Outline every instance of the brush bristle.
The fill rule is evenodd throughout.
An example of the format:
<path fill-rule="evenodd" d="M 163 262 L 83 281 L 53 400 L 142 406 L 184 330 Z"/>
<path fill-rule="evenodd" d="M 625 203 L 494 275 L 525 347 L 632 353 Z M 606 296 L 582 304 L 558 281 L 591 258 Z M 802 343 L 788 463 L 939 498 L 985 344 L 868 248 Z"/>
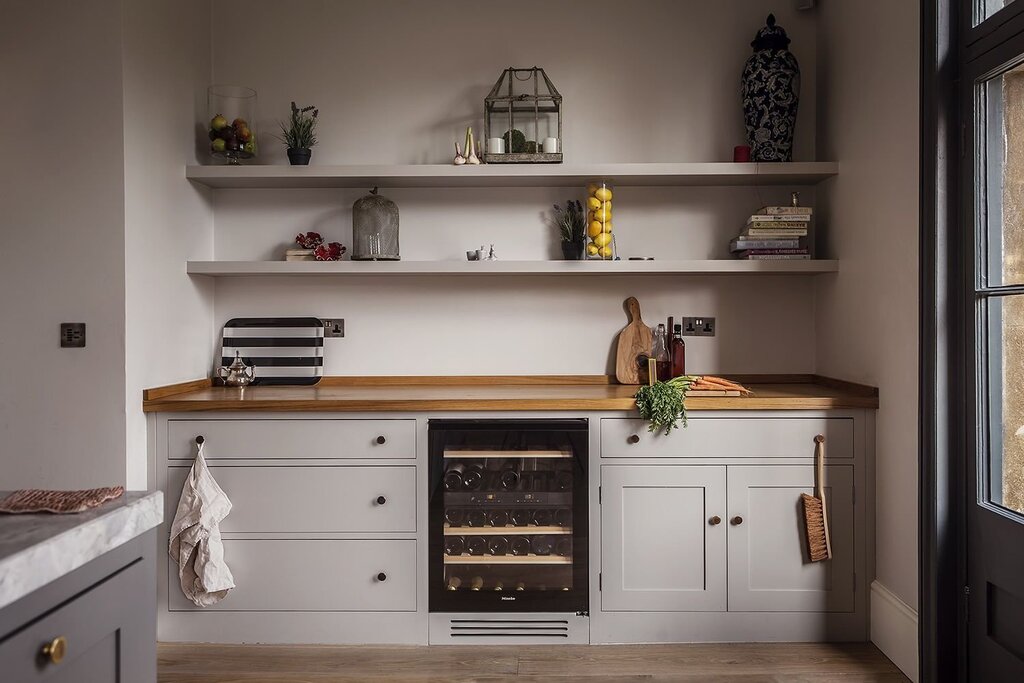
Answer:
<path fill-rule="evenodd" d="M 803 502 L 809 555 L 811 562 L 816 562 L 829 559 L 830 555 L 826 535 L 822 503 L 818 498 L 807 494 L 800 494 Z"/>

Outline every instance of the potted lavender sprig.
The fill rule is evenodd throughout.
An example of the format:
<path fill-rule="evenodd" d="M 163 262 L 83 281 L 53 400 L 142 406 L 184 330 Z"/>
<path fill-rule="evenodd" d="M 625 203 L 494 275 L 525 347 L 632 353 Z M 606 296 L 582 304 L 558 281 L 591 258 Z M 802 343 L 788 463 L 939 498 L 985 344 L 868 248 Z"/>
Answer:
<path fill-rule="evenodd" d="M 565 260 L 581 260 L 585 258 L 586 220 L 586 215 L 579 200 L 568 200 L 564 209 L 558 205 L 554 204 L 554 223 L 559 229 L 562 253 Z"/>
<path fill-rule="evenodd" d="M 317 142 L 315 132 L 318 116 L 318 109 L 313 106 L 307 106 L 300 109 L 292 100 L 290 118 L 287 124 L 281 121 L 280 125 L 283 135 L 278 136 L 287 147 L 287 154 L 291 165 L 308 165 L 311 158 L 312 148 Z"/>

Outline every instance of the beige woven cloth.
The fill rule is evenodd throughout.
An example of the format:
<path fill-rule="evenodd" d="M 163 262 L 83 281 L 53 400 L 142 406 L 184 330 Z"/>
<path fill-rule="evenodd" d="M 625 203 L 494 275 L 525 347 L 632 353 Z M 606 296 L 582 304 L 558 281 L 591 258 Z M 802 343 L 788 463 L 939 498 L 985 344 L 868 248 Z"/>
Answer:
<path fill-rule="evenodd" d="M 83 490 L 58 490 L 24 489 L 15 491 L 0 501 L 0 512 L 13 514 L 47 512 L 59 514 L 78 513 L 97 507 L 108 501 L 121 497 L 124 493 L 123 486 L 116 486 Z"/>

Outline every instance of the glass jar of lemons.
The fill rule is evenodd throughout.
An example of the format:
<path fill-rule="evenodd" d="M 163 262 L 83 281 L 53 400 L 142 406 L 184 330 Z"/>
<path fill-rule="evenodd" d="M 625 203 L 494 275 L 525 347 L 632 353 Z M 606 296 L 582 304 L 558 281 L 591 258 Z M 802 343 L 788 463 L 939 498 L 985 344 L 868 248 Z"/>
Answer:
<path fill-rule="evenodd" d="M 586 252 L 589 259 L 613 260 L 616 254 L 615 241 L 612 230 L 612 209 L 613 191 L 611 185 L 605 181 L 595 181 L 587 184 L 586 208 L 587 212 L 587 237 Z"/>

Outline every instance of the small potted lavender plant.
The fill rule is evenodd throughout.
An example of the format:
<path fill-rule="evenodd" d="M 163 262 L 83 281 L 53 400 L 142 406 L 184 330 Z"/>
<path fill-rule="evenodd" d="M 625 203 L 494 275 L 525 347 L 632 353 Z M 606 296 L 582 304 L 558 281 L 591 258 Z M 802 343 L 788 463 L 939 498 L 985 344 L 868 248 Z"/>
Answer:
<path fill-rule="evenodd" d="M 278 136 L 287 147 L 287 155 L 291 165 L 308 165 L 311 158 L 312 148 L 317 142 L 315 133 L 318 117 L 318 110 L 313 106 L 307 106 L 300 109 L 293 100 L 291 106 L 291 114 L 289 122 L 280 124 L 283 135 Z"/>
<path fill-rule="evenodd" d="M 564 209 L 558 205 L 554 204 L 554 223 L 559 229 L 562 253 L 565 260 L 581 260 L 585 259 L 586 221 L 586 214 L 579 200 L 568 200 Z"/>

